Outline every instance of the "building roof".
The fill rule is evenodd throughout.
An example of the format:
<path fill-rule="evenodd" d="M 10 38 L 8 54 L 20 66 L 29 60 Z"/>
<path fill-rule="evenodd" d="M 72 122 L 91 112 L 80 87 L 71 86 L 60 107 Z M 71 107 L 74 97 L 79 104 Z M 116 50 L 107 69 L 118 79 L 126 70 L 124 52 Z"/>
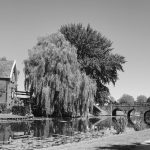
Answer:
<path fill-rule="evenodd" d="M 5 60 L 0 60 L 0 80 L 1 78 L 6 79 L 4 78 L 9 79 L 10 79 L 12 75 L 14 67 L 15 67 L 16 63 L 15 61 Z"/>

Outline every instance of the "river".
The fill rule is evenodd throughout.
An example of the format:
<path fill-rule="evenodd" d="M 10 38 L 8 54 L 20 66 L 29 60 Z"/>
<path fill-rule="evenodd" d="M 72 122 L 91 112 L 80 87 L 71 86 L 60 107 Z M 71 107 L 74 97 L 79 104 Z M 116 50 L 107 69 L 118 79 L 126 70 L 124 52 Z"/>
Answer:
<path fill-rule="evenodd" d="M 81 140 L 84 140 L 88 138 L 96 138 L 100 136 L 106 136 L 112 134 L 121 134 L 125 132 L 133 132 L 146 129 L 146 128 L 150 128 L 149 122 L 150 122 L 148 117 L 145 119 L 147 119 L 147 123 L 145 122 L 143 117 L 138 116 L 134 116 L 129 119 L 123 116 L 112 117 L 108 117 L 104 116 L 105 117 L 101 117 L 86 119 L 76 119 L 46 118 L 34 118 L 33 120 L 23 121 L 14 121 L 16 122 L 10 121 L 4 121 L 0 123 L 0 140 L 1 146 L 6 145 L 16 145 L 16 147 L 18 147 L 17 145 L 20 141 L 20 146 L 24 141 L 24 146 L 29 144 L 29 142 L 32 149 L 33 147 L 44 146 L 42 143 L 46 143 L 48 145 L 46 146 L 51 146 L 63 144 L 71 142 L 77 142 Z M 41 144 L 39 144 L 39 140 L 40 142 Z"/>

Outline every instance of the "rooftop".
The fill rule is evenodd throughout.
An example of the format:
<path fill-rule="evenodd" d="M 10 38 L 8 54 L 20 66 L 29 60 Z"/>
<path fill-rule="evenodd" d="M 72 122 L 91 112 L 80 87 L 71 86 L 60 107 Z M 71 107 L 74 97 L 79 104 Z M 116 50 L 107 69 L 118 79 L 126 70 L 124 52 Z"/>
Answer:
<path fill-rule="evenodd" d="M 15 65 L 15 61 L 10 60 L 12 61 L 8 60 L 0 60 L 0 78 L 7 78 L 7 79 L 11 78 L 12 71 Z"/>

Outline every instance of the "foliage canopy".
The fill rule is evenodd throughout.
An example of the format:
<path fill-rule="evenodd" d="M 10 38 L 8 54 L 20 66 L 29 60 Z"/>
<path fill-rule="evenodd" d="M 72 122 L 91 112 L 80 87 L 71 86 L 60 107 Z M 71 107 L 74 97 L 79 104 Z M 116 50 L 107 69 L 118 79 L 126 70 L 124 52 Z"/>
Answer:
<path fill-rule="evenodd" d="M 87 27 L 83 27 L 82 24 L 68 24 L 70 25 L 65 25 L 60 28 L 60 31 L 71 44 L 77 48 L 77 58 L 80 65 L 80 70 L 85 72 L 89 77 L 95 79 L 97 84 L 97 89 L 96 98 L 95 100 L 101 104 L 107 99 L 108 99 L 109 91 L 108 87 L 105 85 L 111 83 L 115 84 L 118 78 L 118 71 L 123 71 L 123 67 L 121 66 L 125 63 L 125 59 L 124 57 L 117 54 L 112 54 L 112 50 L 113 50 L 112 46 L 112 42 L 105 37 L 100 33 L 95 30 L 94 30 L 88 25 Z"/>
<path fill-rule="evenodd" d="M 24 70 L 25 76 L 25 89 L 30 90 L 35 94 L 36 98 L 36 106 L 38 106 L 42 113 L 46 113 L 46 115 L 56 115 L 61 116 L 66 114 L 72 116 L 78 116 L 76 115 L 84 116 L 88 114 L 89 110 L 93 111 L 92 110 L 92 106 L 94 101 L 94 96 L 96 92 L 96 82 L 88 77 L 85 73 L 80 71 L 79 66 L 77 59 L 77 52 L 76 48 L 69 43 L 60 32 L 52 34 L 45 37 L 39 38 L 37 44 L 28 52 L 29 58 L 24 61 L 25 66 Z"/>
<path fill-rule="evenodd" d="M 137 98 L 137 102 L 142 103 L 147 102 L 147 97 L 143 95 L 139 95 Z"/>
<path fill-rule="evenodd" d="M 119 104 L 124 104 L 133 105 L 134 104 L 134 100 L 133 96 L 127 94 L 123 94 L 121 98 L 118 99 Z"/>

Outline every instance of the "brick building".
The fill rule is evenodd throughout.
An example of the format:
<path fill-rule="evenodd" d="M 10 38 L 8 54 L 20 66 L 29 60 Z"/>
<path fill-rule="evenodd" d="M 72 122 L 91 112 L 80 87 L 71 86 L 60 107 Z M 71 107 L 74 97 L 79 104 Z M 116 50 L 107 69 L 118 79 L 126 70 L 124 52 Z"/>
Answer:
<path fill-rule="evenodd" d="M 0 60 L 0 109 L 4 110 L 4 108 L 9 109 L 11 109 L 14 103 L 14 96 L 15 92 L 17 89 L 17 76 L 18 72 L 16 66 L 16 61 L 4 60 Z"/>

